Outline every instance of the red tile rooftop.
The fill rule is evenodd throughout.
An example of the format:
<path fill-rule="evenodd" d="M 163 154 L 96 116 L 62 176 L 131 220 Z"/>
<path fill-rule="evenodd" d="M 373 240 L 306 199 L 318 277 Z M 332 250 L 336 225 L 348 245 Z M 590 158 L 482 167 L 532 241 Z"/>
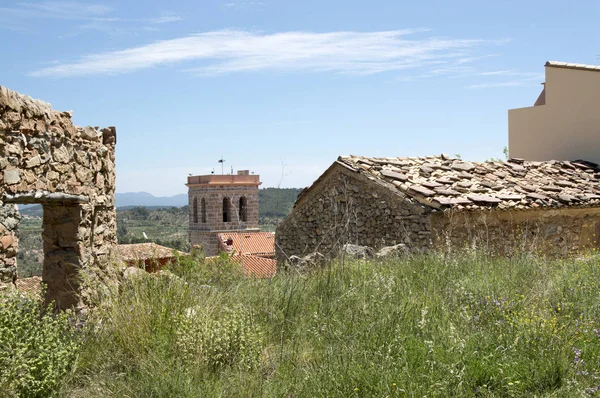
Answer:
<path fill-rule="evenodd" d="M 274 233 L 270 232 L 233 232 L 229 233 L 219 233 L 218 235 L 220 248 L 225 251 L 240 254 L 249 254 L 258 255 L 262 257 L 271 257 L 275 255 L 274 237 Z M 226 244 L 229 239 L 231 239 L 231 245 Z"/>

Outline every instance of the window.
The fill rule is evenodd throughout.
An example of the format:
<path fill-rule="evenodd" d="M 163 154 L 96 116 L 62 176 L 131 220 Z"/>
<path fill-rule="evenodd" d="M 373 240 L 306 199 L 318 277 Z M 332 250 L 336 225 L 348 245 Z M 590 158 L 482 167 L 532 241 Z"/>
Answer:
<path fill-rule="evenodd" d="M 231 222 L 231 202 L 229 198 L 224 196 L 223 201 L 223 222 Z"/>
<path fill-rule="evenodd" d="M 198 223 L 198 207 L 197 198 L 194 198 L 193 203 L 193 223 Z"/>
<path fill-rule="evenodd" d="M 247 221 L 247 199 L 244 197 L 240 197 L 239 202 L 238 213 L 239 211 L 239 219 L 242 223 Z"/>
<path fill-rule="evenodd" d="M 201 217 L 202 223 L 206 223 L 207 222 L 206 209 L 206 202 L 205 198 L 202 198 L 201 201 Z"/>

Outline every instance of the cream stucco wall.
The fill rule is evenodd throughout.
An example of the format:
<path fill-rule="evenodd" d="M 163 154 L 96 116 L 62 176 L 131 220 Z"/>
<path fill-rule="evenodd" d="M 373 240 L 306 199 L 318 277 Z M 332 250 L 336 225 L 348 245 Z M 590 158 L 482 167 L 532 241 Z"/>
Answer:
<path fill-rule="evenodd" d="M 509 157 L 524 158 L 528 160 L 567 160 L 584 159 L 600 164 L 600 71 L 595 71 L 546 66 L 545 105 L 509 110 Z"/>

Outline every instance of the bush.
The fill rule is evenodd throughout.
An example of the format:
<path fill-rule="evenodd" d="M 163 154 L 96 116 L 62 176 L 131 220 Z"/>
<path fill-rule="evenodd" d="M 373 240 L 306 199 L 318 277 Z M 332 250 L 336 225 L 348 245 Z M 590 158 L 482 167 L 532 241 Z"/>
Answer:
<path fill-rule="evenodd" d="M 261 336 L 253 322 L 250 312 L 241 307 L 232 309 L 226 308 L 217 316 L 200 312 L 200 308 L 191 309 L 181 317 L 178 327 L 176 344 L 183 360 L 190 363 L 203 365 L 213 370 L 226 366 L 238 366 L 249 370 L 256 364 L 261 345 Z"/>
<path fill-rule="evenodd" d="M 57 387 L 74 363 L 79 349 L 79 342 L 76 331 L 70 322 L 68 312 L 55 315 L 49 312 L 32 298 L 19 296 L 17 292 L 11 292 L 4 296 L 0 297 L 0 395 L 11 397 L 45 397 L 50 395 Z"/>

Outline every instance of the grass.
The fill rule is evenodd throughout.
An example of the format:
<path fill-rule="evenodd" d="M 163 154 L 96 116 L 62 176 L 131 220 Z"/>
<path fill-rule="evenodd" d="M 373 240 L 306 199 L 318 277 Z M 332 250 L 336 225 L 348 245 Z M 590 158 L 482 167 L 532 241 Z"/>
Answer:
<path fill-rule="evenodd" d="M 600 385 L 600 259 L 550 260 L 525 255 L 508 259 L 491 259 L 477 252 L 451 255 L 434 255 L 386 261 L 341 261 L 305 276 L 293 272 L 281 273 L 271 280 L 245 279 L 225 258 L 218 264 L 196 266 L 192 259 L 184 260 L 172 270 L 176 276 L 148 276 L 125 283 L 118 294 L 93 311 L 80 335 L 83 343 L 69 375 L 62 380 L 58 397 L 196 397 L 200 396 L 255 397 L 392 397 L 431 396 L 565 397 L 594 395 Z"/>

